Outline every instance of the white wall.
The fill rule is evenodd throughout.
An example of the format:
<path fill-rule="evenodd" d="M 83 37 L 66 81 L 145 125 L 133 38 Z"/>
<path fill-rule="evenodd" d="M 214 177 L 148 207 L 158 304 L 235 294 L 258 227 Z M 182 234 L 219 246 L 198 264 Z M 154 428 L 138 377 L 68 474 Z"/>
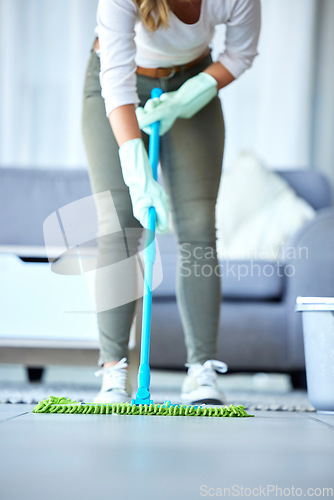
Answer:
<path fill-rule="evenodd" d="M 331 179 L 334 191 L 334 0 L 324 0 L 319 3 L 319 14 L 317 26 L 317 50 L 315 56 L 316 60 L 315 73 L 315 82 L 313 98 L 314 112 L 312 126 L 312 134 L 313 142 L 311 164 L 320 169 Z"/>
<path fill-rule="evenodd" d="M 220 92 L 226 117 L 227 138 L 225 162 L 227 168 L 240 149 L 250 149 L 255 152 L 269 165 L 285 168 L 298 167 L 310 167 L 310 144 L 312 117 L 312 103 L 314 62 L 313 51 L 314 31 L 316 19 L 315 12 L 315 2 L 311 0 L 262 0 L 262 27 L 257 57 L 252 68 L 246 72 L 234 83 Z M 224 35 L 220 32 L 217 39 L 222 39 Z"/>
<path fill-rule="evenodd" d="M 87 164 L 82 144 L 80 123 L 82 90 L 85 67 L 94 34 L 97 0 L 0 0 L 0 57 L 1 69 L 0 92 L 0 166 L 77 167 Z"/>

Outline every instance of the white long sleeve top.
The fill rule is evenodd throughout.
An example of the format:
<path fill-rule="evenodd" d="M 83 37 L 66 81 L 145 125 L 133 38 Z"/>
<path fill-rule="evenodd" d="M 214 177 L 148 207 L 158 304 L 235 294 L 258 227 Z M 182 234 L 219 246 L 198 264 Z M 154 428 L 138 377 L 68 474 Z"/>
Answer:
<path fill-rule="evenodd" d="M 113 109 L 123 105 L 139 103 L 136 87 L 136 77 L 135 72 L 137 66 L 152 68 L 185 64 L 199 57 L 209 45 L 214 35 L 215 25 L 226 24 L 225 46 L 219 54 L 217 59 L 236 79 L 250 66 L 257 53 L 257 46 L 261 21 L 260 0 L 202 0 L 199 20 L 193 24 L 185 24 L 171 11 L 168 28 L 161 27 L 154 32 L 147 31 L 141 20 L 133 0 L 99 0 L 97 15 L 96 33 L 99 39 L 101 64 L 100 78 L 102 93 L 105 103 L 107 117 Z"/>

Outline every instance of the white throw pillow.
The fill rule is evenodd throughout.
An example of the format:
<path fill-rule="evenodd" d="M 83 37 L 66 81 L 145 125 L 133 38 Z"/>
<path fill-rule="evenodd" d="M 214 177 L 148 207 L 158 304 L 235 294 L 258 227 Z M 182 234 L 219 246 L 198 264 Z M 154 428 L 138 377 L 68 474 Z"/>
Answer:
<path fill-rule="evenodd" d="M 297 196 L 295 192 L 282 177 L 264 166 L 254 154 L 245 152 L 240 154 L 230 169 L 223 173 L 221 189 L 217 206 L 218 238 L 218 253 L 220 258 L 237 259 L 258 259 L 275 260 L 282 259 L 283 248 L 298 228 L 315 215 L 315 210 L 304 200 Z"/>

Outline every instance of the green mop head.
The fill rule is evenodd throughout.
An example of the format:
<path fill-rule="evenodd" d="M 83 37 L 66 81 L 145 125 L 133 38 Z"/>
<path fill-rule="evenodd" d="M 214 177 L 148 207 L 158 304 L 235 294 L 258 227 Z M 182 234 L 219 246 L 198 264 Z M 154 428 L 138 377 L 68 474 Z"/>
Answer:
<path fill-rule="evenodd" d="M 245 407 L 240 405 L 238 406 L 231 405 L 223 407 L 219 406 L 214 407 L 198 406 L 172 405 L 168 402 L 163 404 L 139 405 L 127 403 L 109 404 L 94 404 L 77 402 L 61 397 L 50 396 L 49 398 L 38 403 L 33 410 L 34 413 L 56 413 L 79 414 L 110 414 L 133 415 L 148 415 L 171 416 L 191 416 L 214 417 L 252 417 L 255 415 L 250 415 L 245 411 Z"/>

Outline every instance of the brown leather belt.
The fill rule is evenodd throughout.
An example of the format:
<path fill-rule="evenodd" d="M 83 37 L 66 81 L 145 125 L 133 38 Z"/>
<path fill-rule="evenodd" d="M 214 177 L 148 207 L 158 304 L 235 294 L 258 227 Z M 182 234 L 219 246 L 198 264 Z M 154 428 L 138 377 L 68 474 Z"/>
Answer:
<path fill-rule="evenodd" d="M 135 73 L 142 75 L 152 78 L 172 78 L 175 74 L 180 72 L 182 70 L 186 70 L 194 66 L 200 62 L 206 57 L 210 54 L 210 50 L 208 47 L 199 57 L 183 65 L 177 65 L 172 67 L 162 68 L 146 68 L 138 66 Z M 95 52 L 99 52 L 99 42 L 97 37 L 94 42 L 93 48 Z"/>
<path fill-rule="evenodd" d="M 175 74 L 180 72 L 182 70 L 186 70 L 194 66 L 200 62 L 211 53 L 209 47 L 202 55 L 186 64 L 182 65 L 177 65 L 172 67 L 162 68 L 146 68 L 138 66 L 136 70 L 137 74 L 145 76 L 152 78 L 172 78 Z"/>

